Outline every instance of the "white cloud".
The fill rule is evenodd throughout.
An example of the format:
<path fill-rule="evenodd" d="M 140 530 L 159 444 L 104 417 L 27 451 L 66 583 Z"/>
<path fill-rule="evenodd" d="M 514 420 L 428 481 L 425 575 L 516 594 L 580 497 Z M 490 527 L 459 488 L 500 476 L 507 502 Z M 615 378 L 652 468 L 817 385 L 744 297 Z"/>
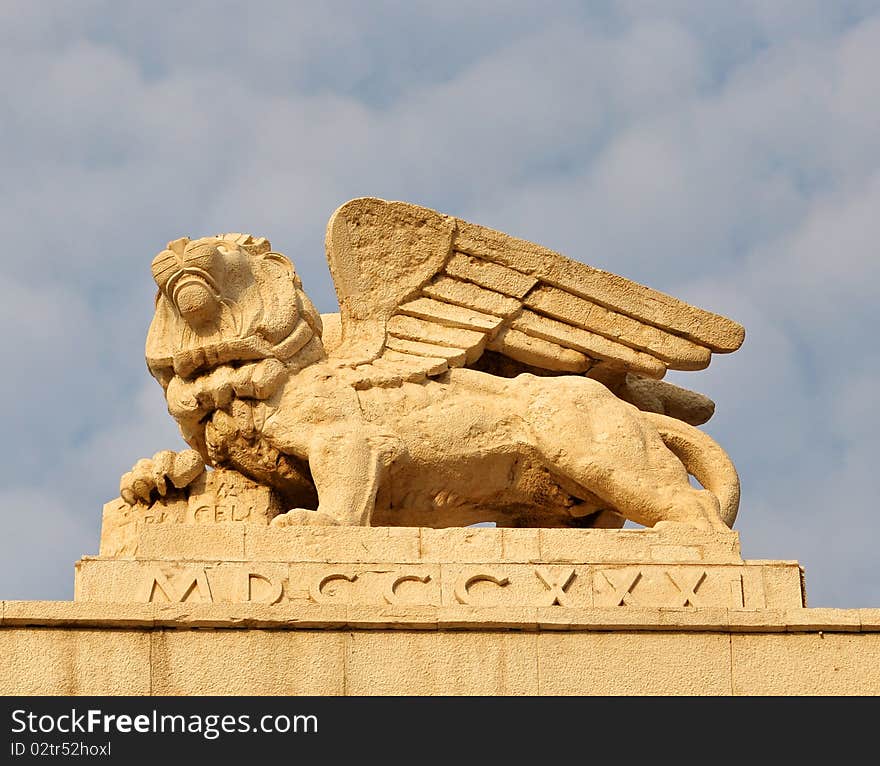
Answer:
<path fill-rule="evenodd" d="M 0 6 L 0 157 L 5 171 L 0 218 L 8 243 L 1 256 L 4 371 L 0 392 L 10 407 L 0 473 L 3 507 L 18 526 L 0 586 L 27 569 L 28 597 L 68 594 L 72 560 L 96 549 L 101 506 L 131 461 L 181 443 L 143 364 L 143 342 L 153 303 L 148 261 L 171 238 L 235 229 L 260 233 L 293 259 L 321 310 L 334 310 L 333 290 L 323 257 L 323 227 L 333 208 L 353 196 L 372 195 L 417 202 L 522 236 L 738 319 L 747 326 L 746 345 L 705 372 L 671 376 L 716 398 L 719 411 L 706 429 L 732 451 L 746 489 L 738 523 L 747 555 L 802 559 L 813 604 L 880 606 L 880 589 L 868 543 L 880 530 L 874 514 L 876 431 L 871 391 L 880 363 L 875 346 L 878 276 L 876 211 L 880 202 L 880 105 L 874 93 L 880 46 L 880 6 L 876 3 L 766 3 L 618 2 L 589 13 L 578 3 L 444 3 L 312 4 L 120 3 L 96 0 L 49 9 L 25 1 Z M 16 511 L 27 505 L 47 509 L 56 536 L 47 549 L 36 522 Z"/>
<path fill-rule="evenodd" d="M 100 511 L 90 517 L 77 511 L 75 499 L 63 496 L 61 489 L 43 490 L 36 488 L 4 489 L 0 492 L 0 514 L 4 520 L 4 533 L 0 538 L 0 581 L 4 600 L 20 600 L 73 599 L 74 562 L 82 555 L 97 553 L 96 537 L 100 530 Z"/>

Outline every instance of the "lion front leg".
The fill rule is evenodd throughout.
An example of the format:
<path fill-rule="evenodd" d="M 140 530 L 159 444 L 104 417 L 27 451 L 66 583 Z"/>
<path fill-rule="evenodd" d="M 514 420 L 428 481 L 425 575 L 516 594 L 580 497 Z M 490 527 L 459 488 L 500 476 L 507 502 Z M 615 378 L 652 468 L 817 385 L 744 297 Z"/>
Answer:
<path fill-rule="evenodd" d="M 317 430 L 309 444 L 308 462 L 319 500 L 317 511 L 294 509 L 273 519 L 272 526 L 315 525 L 370 526 L 379 484 L 384 473 L 397 453 L 395 440 L 362 428 L 331 427 Z"/>

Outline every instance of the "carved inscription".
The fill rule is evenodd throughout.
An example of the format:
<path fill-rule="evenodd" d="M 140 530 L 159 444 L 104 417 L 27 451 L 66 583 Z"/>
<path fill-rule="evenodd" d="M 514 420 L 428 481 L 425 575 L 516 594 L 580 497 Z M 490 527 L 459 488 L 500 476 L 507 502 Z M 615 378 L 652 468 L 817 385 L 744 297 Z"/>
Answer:
<path fill-rule="evenodd" d="M 458 604 L 483 607 L 512 606 L 583 608 L 597 607 L 688 608 L 722 607 L 742 609 L 745 602 L 745 580 L 738 567 L 670 566 L 651 565 L 614 567 L 512 564 L 487 570 L 470 566 L 449 569 L 426 567 L 266 563 L 262 565 L 226 564 L 175 566 L 144 563 L 142 568 L 127 570 L 137 574 L 137 583 L 126 584 L 125 577 L 91 585 L 92 599 L 128 600 L 134 592 L 140 602 L 264 603 L 270 605 L 305 599 L 314 604 L 356 604 L 425 605 Z"/>
<path fill-rule="evenodd" d="M 679 599 L 675 606 L 702 606 L 696 594 L 697 589 L 706 577 L 706 572 L 697 570 L 689 575 L 685 572 L 681 572 L 674 574 L 667 571 L 666 573 L 670 580 L 679 590 Z"/>
<path fill-rule="evenodd" d="M 539 605 L 545 605 L 549 606 L 558 605 L 569 607 L 577 606 L 566 592 L 567 589 L 575 578 L 576 574 L 574 569 L 568 569 L 563 573 L 554 575 L 545 568 L 537 567 L 534 572 L 538 578 L 546 587 L 549 592 L 545 597 L 545 602 Z"/>
<path fill-rule="evenodd" d="M 277 604 L 284 598 L 284 583 L 281 579 L 248 569 L 228 568 L 222 569 L 206 567 L 183 567 L 170 574 L 157 567 L 149 567 L 141 583 L 137 601 L 150 603 L 161 602 L 179 603 L 192 602 L 214 603 L 219 602 Z"/>
<path fill-rule="evenodd" d="M 615 606 L 637 606 L 632 593 L 633 589 L 642 577 L 641 570 L 635 570 L 635 572 L 618 572 L 602 571 L 601 574 L 613 590 L 613 600 Z"/>
<path fill-rule="evenodd" d="M 406 574 L 402 575 L 392 574 L 388 579 L 388 585 L 383 594 L 386 602 L 390 604 L 402 603 L 396 591 L 397 587 L 406 582 L 417 582 L 427 584 L 431 579 L 430 575 Z"/>
<path fill-rule="evenodd" d="M 205 474 L 203 486 L 194 485 L 191 489 L 188 498 L 187 519 L 188 523 L 214 523 L 231 521 L 242 522 L 247 521 L 267 523 L 279 510 L 277 502 L 271 490 L 256 484 L 236 472 L 225 470 L 216 470 Z"/>
<path fill-rule="evenodd" d="M 738 574 L 730 584 L 731 594 L 731 608 L 745 608 L 745 592 L 742 574 Z"/>
<path fill-rule="evenodd" d="M 456 584 L 454 590 L 455 597 L 458 603 L 466 605 L 471 604 L 469 588 L 476 583 L 484 581 L 492 583 L 500 588 L 509 585 L 510 581 L 508 577 L 504 576 L 498 576 L 492 573 L 478 573 L 473 575 L 460 578 Z"/>
<path fill-rule="evenodd" d="M 334 572 L 317 578 L 310 584 L 309 593 L 311 600 L 317 603 L 333 603 L 334 599 L 332 595 L 324 592 L 324 588 L 330 583 L 337 581 L 355 582 L 358 578 L 357 574 L 350 575 L 342 573 Z"/>
<path fill-rule="evenodd" d="M 183 572 L 174 577 L 169 577 L 157 568 L 153 568 L 148 574 L 141 601 L 152 602 L 175 602 L 198 601 L 210 603 L 214 601 L 205 569 L 200 568 L 191 573 Z"/>
<path fill-rule="evenodd" d="M 243 570 L 241 574 L 242 578 L 240 594 L 242 602 L 248 602 L 274 604 L 280 602 L 284 592 L 283 583 L 259 573 Z"/>
<path fill-rule="evenodd" d="M 597 570 L 594 579 L 594 592 L 597 606 L 661 607 L 666 608 L 705 607 L 717 606 L 729 608 L 743 608 L 742 575 L 735 570 L 723 569 L 708 570 L 703 567 L 658 567 L 612 568 Z"/>

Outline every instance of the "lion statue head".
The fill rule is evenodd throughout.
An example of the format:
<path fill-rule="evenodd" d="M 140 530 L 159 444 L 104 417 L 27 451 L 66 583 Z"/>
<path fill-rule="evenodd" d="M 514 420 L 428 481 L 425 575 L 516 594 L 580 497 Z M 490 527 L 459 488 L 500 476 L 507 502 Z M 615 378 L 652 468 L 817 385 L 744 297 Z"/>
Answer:
<path fill-rule="evenodd" d="M 146 360 L 150 372 L 165 388 L 174 376 L 189 379 L 220 365 L 275 358 L 288 365 L 304 366 L 323 357 L 321 317 L 306 294 L 291 262 L 282 254 L 272 251 L 268 240 L 244 234 L 230 233 L 196 239 L 182 238 L 173 241 L 153 259 L 151 271 L 158 288 L 154 317 L 149 328 L 146 345 Z"/>

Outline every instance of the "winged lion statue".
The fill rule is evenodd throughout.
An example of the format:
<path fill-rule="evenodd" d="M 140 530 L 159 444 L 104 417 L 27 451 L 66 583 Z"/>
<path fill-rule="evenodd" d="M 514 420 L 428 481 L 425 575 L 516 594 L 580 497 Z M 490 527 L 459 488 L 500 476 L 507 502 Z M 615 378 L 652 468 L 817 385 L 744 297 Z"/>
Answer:
<path fill-rule="evenodd" d="M 327 225 L 326 252 L 339 303 L 339 314 L 320 314 L 307 296 L 292 263 L 263 239 L 239 233 L 173 241 L 153 259 L 152 273 L 159 290 L 146 344 L 147 367 L 163 387 L 169 410 L 191 450 L 165 451 L 143 460 L 121 478 L 121 496 L 129 503 L 146 502 L 174 487 L 182 490 L 209 466 L 231 468 L 277 492 L 288 511 L 274 517 L 272 524 L 452 526 L 494 521 L 499 526 L 620 527 L 628 520 L 651 528 L 662 524 L 726 530 L 733 524 L 739 504 L 739 479 L 729 456 L 697 426 L 711 417 L 714 406 L 708 398 L 660 380 L 668 371 L 706 368 L 713 353 L 734 352 L 744 340 L 744 329 L 735 322 L 520 239 L 409 203 L 359 197 L 337 208 Z"/>

